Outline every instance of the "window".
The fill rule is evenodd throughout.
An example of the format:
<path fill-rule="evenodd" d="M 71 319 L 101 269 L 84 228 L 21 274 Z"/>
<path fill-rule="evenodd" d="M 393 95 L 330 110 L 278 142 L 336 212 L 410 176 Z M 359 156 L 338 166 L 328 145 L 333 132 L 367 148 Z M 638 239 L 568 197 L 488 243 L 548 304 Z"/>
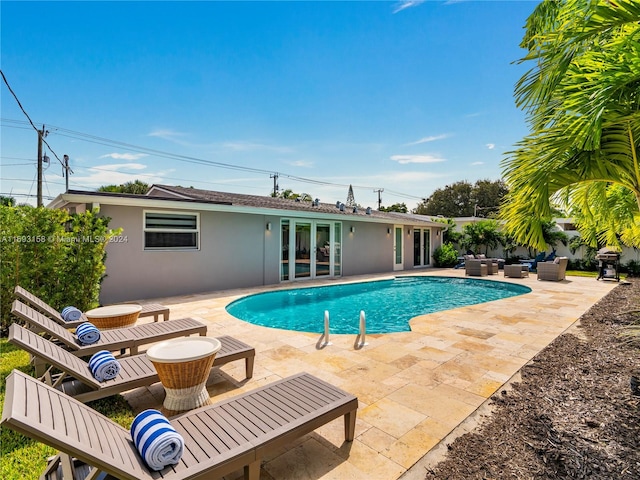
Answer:
<path fill-rule="evenodd" d="M 168 249 L 189 250 L 197 250 L 199 247 L 199 214 L 193 214 L 183 213 L 179 214 L 155 211 L 144 211 L 144 250 L 164 250 Z"/>

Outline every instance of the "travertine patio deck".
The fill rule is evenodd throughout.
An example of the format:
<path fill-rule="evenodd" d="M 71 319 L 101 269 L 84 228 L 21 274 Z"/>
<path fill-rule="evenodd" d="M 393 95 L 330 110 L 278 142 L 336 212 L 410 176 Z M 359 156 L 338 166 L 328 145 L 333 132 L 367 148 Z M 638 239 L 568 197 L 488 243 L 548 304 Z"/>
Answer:
<path fill-rule="evenodd" d="M 268 458 L 262 467 L 261 479 L 339 479 L 393 480 L 399 478 L 424 479 L 424 468 L 418 461 L 480 406 L 538 352 L 569 327 L 588 309 L 617 284 L 610 282 L 598 282 L 592 278 L 569 277 L 563 282 L 538 282 L 535 274 L 523 279 L 506 279 L 500 274 L 484 278 L 489 281 L 505 281 L 529 286 L 534 291 L 525 295 L 417 317 L 411 321 L 412 332 L 367 336 L 368 345 L 359 350 L 354 349 L 355 335 L 331 335 L 333 345 L 317 349 L 320 335 L 260 327 L 238 320 L 226 313 L 225 305 L 246 294 L 298 286 L 291 284 L 158 299 L 152 299 L 171 307 L 171 318 L 189 316 L 207 322 L 210 336 L 226 334 L 234 336 L 256 347 L 254 378 L 244 381 L 244 362 L 235 362 L 214 373 L 209 391 L 215 401 L 301 371 L 307 371 L 356 395 L 360 402 L 354 443 L 344 443 L 342 420 L 335 421 L 302 438 Z M 126 396 L 136 413 L 145 408 L 159 408 L 164 397 L 162 385 L 130 391 Z M 388 274 L 299 283 L 299 286 L 330 284 L 392 277 Z M 464 270 L 429 270 L 396 273 L 403 275 L 431 275 L 464 276 Z M 238 478 L 241 472 L 228 478 Z"/>

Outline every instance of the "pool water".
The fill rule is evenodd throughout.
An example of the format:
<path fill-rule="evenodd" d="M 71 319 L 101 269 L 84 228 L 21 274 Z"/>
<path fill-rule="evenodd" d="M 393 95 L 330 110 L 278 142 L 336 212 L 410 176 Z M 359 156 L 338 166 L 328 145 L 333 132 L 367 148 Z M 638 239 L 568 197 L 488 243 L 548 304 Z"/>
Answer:
<path fill-rule="evenodd" d="M 409 320 L 416 316 L 530 293 L 531 289 L 522 285 L 482 280 L 440 277 L 398 277 L 394 279 L 327 286 L 301 288 L 256 294 L 234 301 L 226 307 L 227 312 L 239 319 L 262 326 L 306 332 L 322 333 L 324 329 L 324 312 L 328 310 L 330 319 L 330 334 L 358 334 L 360 310 L 365 312 L 367 333 L 385 333 L 410 331 Z"/>

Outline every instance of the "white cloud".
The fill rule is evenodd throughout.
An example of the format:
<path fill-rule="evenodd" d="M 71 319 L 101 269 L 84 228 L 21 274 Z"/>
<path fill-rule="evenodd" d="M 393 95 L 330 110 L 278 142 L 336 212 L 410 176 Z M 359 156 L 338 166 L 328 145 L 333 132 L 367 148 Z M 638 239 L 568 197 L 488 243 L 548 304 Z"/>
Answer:
<path fill-rule="evenodd" d="M 314 162 L 310 161 L 302 160 L 297 160 L 299 161 L 288 162 L 289 165 L 297 167 L 310 168 L 314 166 Z"/>
<path fill-rule="evenodd" d="M 147 166 L 143 164 L 133 163 L 128 163 L 126 164 L 116 164 L 104 165 L 97 167 L 87 167 L 90 169 L 94 168 L 98 168 L 102 170 L 116 171 L 121 169 L 128 170 L 143 170 L 147 168 Z"/>
<path fill-rule="evenodd" d="M 445 139 L 451 136 L 450 134 L 439 134 L 441 135 L 430 136 L 424 137 L 416 141 L 405 144 L 405 146 L 409 146 L 421 144 L 435 141 Z"/>
<path fill-rule="evenodd" d="M 279 153 L 290 153 L 294 150 L 289 147 L 269 145 L 265 144 L 252 142 L 242 141 L 236 142 L 226 142 L 222 144 L 223 147 L 234 151 L 267 151 Z"/>
<path fill-rule="evenodd" d="M 184 137 L 186 134 L 169 129 L 157 129 L 148 134 L 148 136 L 161 138 L 169 140 L 175 140 L 176 137 Z"/>
<path fill-rule="evenodd" d="M 390 159 L 399 163 L 399 164 L 430 163 L 434 163 L 443 162 L 447 160 L 431 155 L 427 154 L 425 155 L 391 155 Z"/>
<path fill-rule="evenodd" d="M 162 183 L 163 177 L 167 175 L 167 172 L 140 173 L 148 168 L 145 164 L 128 163 L 126 164 L 113 164 L 99 165 L 86 168 L 87 173 L 83 175 L 73 175 L 71 178 L 72 183 L 86 189 L 95 188 L 106 185 L 119 184 L 140 180 L 149 184 L 158 183 Z"/>
<path fill-rule="evenodd" d="M 99 157 L 100 158 L 110 158 L 118 160 L 131 160 L 131 161 L 140 159 L 141 158 L 148 156 L 147 154 L 143 154 L 143 153 L 136 154 L 124 153 L 125 154 L 117 153 L 109 153 L 111 154 L 106 154 Z"/>
<path fill-rule="evenodd" d="M 478 161 L 479 162 L 474 162 L 470 164 L 473 166 L 485 165 L 484 164 L 484 162 Z"/>
<path fill-rule="evenodd" d="M 487 143 L 486 146 L 489 150 L 493 150 L 495 148 L 495 144 L 491 143 Z"/>
<path fill-rule="evenodd" d="M 399 2 L 394 5 L 394 8 L 392 13 L 395 14 L 399 12 L 408 8 L 410 8 L 418 6 L 423 3 L 424 3 L 425 0 L 404 0 Z"/>

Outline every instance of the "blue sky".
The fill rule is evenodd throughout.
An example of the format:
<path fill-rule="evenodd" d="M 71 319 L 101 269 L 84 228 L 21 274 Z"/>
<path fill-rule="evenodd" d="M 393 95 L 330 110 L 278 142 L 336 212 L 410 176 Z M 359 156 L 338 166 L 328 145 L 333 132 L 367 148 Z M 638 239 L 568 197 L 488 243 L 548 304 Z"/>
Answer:
<path fill-rule="evenodd" d="M 33 123 L 50 131 L 45 149 L 52 162 L 45 172 L 44 195 L 51 198 L 65 190 L 60 160 L 67 153 L 74 173 L 70 178 L 71 189 L 93 190 L 102 185 L 135 180 L 266 196 L 273 190 L 272 173 L 279 173 L 279 188 L 308 193 L 324 202 L 345 201 L 351 183 L 357 203 L 376 208 L 379 188 L 384 206 L 404 201 L 410 209 L 436 189 L 461 180 L 499 179 L 503 157 L 527 132 L 523 113 L 514 106 L 513 87 L 528 67 L 515 63 L 525 53 L 518 47 L 526 20 L 538 1 L 451 1 L 414 2 L 271 2 L 1 2 L 1 68 Z M 36 177 L 37 135 L 4 83 L 1 87 L 1 194 L 13 194 L 19 202 L 35 203 Z"/>

